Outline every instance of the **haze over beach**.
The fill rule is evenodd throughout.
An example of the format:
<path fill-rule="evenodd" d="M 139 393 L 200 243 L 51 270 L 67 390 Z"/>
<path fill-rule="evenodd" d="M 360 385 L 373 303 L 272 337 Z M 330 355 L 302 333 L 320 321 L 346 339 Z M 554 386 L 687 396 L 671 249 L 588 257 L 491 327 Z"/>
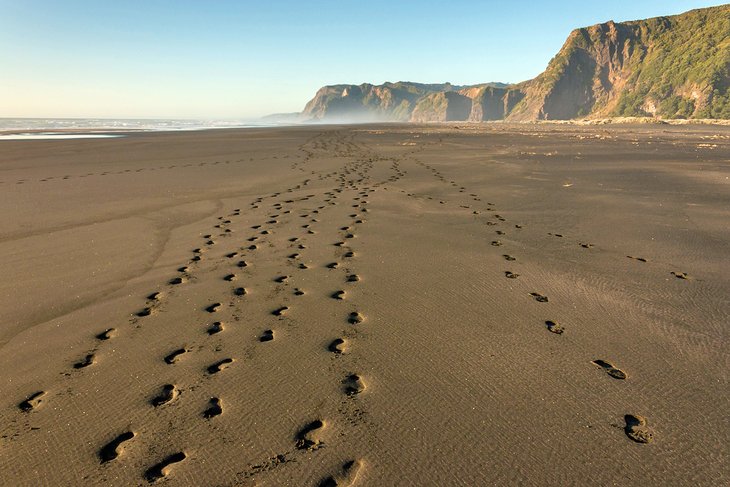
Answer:
<path fill-rule="evenodd" d="M 4 372 L 0 413 L 0 485 L 17 486 L 485 486 L 524 485 L 716 486 L 729 484 L 728 328 L 730 307 L 730 4 L 695 1 L 596 2 L 368 2 L 159 2 L 3 2 L 0 95 L 0 252 L 5 256 L 0 284 L 0 367 Z"/>

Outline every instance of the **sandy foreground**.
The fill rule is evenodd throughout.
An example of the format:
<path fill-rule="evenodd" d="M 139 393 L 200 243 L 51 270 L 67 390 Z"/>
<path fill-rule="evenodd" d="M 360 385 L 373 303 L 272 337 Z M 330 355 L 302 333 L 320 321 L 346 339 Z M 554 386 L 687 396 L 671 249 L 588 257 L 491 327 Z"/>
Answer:
<path fill-rule="evenodd" d="M 0 404 L 0 484 L 17 486 L 62 485 L 338 486 L 567 485 L 726 485 L 729 480 L 728 327 L 730 323 L 730 127 L 489 125 L 372 125 L 132 134 L 118 139 L 0 142 L 0 255 L 0 367 L 3 377 Z"/>

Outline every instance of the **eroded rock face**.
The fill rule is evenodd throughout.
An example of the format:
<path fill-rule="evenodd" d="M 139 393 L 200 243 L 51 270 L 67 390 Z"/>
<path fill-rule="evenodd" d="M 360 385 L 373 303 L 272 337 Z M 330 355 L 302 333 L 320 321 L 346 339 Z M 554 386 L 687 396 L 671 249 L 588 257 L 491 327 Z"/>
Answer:
<path fill-rule="evenodd" d="M 335 85 L 322 87 L 301 113 L 304 119 L 334 121 L 481 121 L 506 119 L 512 121 L 549 120 L 619 116 L 655 116 L 665 118 L 730 118 L 730 44 L 723 42 L 730 30 L 730 4 L 716 7 L 694 10 L 680 15 L 621 23 L 608 22 L 574 30 L 543 73 L 531 80 L 513 85 L 498 83 L 464 86 L 402 82 L 379 85 Z"/>

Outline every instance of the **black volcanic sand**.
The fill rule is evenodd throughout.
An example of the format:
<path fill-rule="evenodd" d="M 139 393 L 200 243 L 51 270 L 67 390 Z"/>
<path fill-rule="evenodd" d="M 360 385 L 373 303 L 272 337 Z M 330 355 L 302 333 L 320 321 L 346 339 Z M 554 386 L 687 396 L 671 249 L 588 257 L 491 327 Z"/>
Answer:
<path fill-rule="evenodd" d="M 0 418 L 0 477 L 5 485 L 368 485 L 721 485 L 728 480 L 727 328 L 730 315 L 730 128 L 717 126 L 425 125 L 394 124 L 139 134 L 117 139 L 0 141 L 0 200 L 5 218 L 0 233 L 0 251 L 4 257 L 0 285 L 0 368 L 5 372 Z"/>

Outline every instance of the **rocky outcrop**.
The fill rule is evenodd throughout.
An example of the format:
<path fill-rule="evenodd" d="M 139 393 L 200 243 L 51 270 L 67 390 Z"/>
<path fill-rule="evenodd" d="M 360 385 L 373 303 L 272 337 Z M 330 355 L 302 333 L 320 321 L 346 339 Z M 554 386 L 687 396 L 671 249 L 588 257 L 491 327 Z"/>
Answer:
<path fill-rule="evenodd" d="M 543 73 L 531 80 L 514 85 L 494 83 L 470 86 L 455 86 L 448 83 L 431 85 L 402 82 L 397 83 L 326 86 L 308 103 L 302 115 L 305 119 L 333 121 L 370 121 L 389 120 L 423 122 L 430 121 L 474 121 L 507 120 L 511 121 L 558 120 L 615 116 L 653 116 L 665 118 L 730 118 L 730 4 L 717 7 L 694 10 L 680 15 L 620 23 L 608 22 L 574 30 Z"/>

